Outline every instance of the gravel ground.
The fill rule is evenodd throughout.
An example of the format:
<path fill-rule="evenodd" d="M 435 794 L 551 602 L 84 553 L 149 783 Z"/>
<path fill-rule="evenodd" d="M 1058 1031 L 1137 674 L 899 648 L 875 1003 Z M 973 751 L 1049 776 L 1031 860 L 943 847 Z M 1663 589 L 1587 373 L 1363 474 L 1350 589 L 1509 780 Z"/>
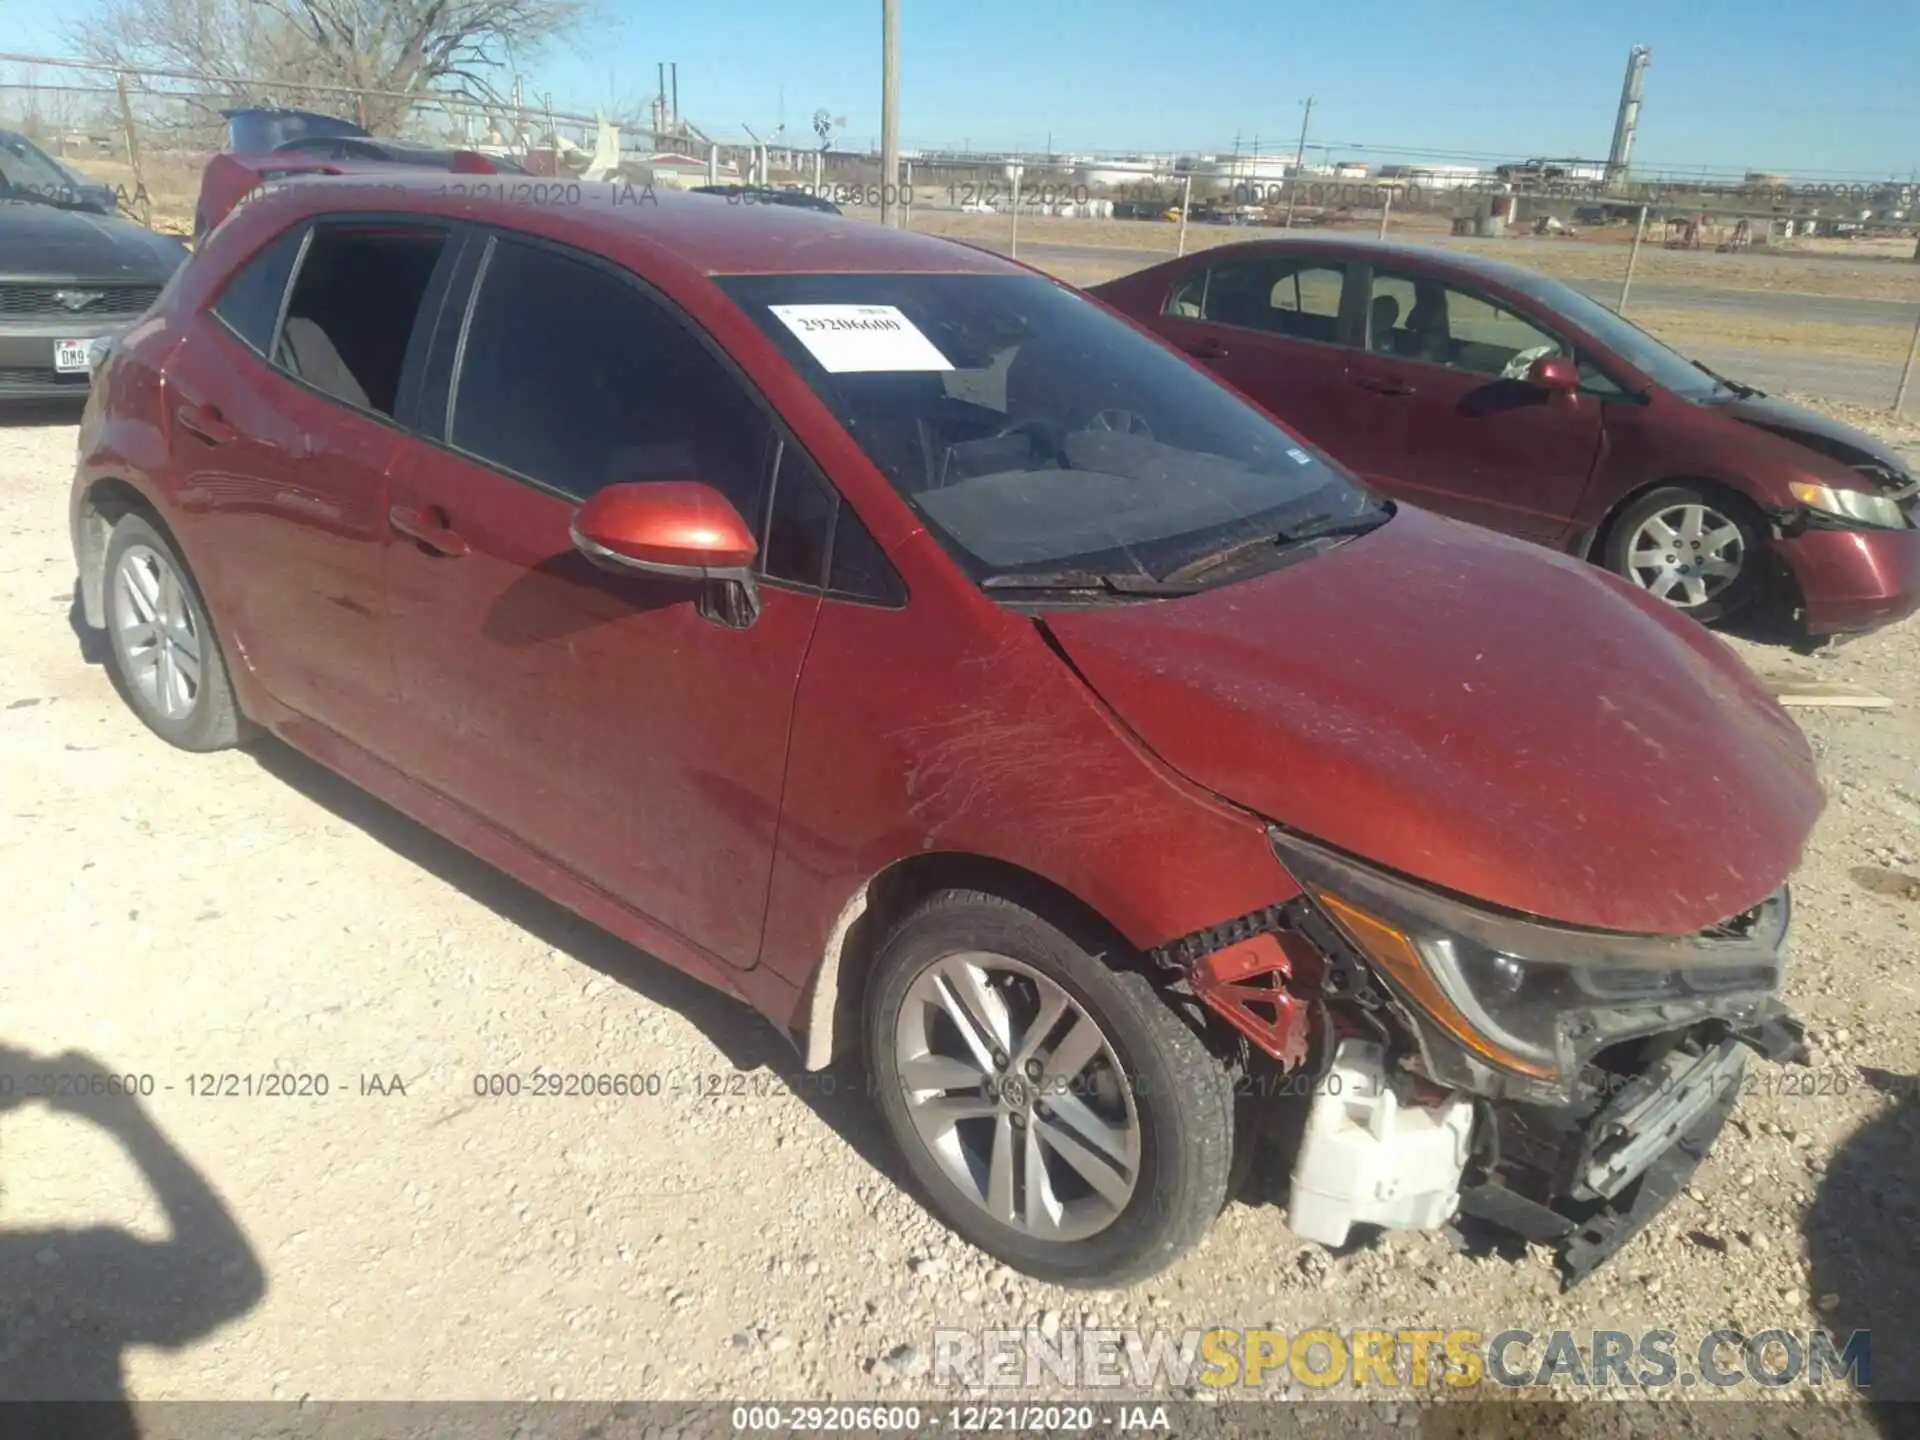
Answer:
<path fill-rule="evenodd" d="M 138 1123 L 121 1107 L 0 1105 L 0 1380 L 48 1367 L 143 1398 L 863 1397 L 936 1394 L 931 1336 L 944 1327 L 1408 1327 L 1677 1329 L 1684 1346 L 1714 1327 L 1874 1326 L 1876 1392 L 1920 1395 L 1908 1321 L 1920 1311 L 1915 1198 L 1920 1172 L 1920 1099 L 1877 1089 L 1920 1074 L 1915 918 L 1920 916 L 1920 625 L 1911 623 L 1812 658 L 1734 640 L 1754 667 L 1867 684 L 1896 700 L 1892 711 L 1802 710 L 1831 799 L 1802 871 L 1791 999 L 1816 1032 L 1818 1094 L 1753 1093 L 1685 1196 L 1592 1282 L 1561 1296 L 1544 1252 L 1477 1256 L 1438 1236 L 1400 1236 L 1336 1257 L 1289 1235 L 1261 1168 L 1200 1250 L 1163 1277 L 1125 1293 L 1073 1294 L 1031 1282 L 963 1247 L 902 1194 L 855 1081 L 800 1075 L 785 1042 L 758 1018 L 585 925 L 277 745 L 201 758 L 170 750 L 138 725 L 69 626 L 73 565 L 63 524 L 75 429 L 0 425 L 0 603 L 13 617 L 0 648 L 0 875 L 13 935 L 0 977 L 0 1046 L 155 1078 Z M 659 1074 L 663 1094 L 640 1099 L 477 1099 L 475 1075 L 536 1070 Z M 191 1076 L 272 1072 L 326 1076 L 324 1098 L 203 1098 Z"/>

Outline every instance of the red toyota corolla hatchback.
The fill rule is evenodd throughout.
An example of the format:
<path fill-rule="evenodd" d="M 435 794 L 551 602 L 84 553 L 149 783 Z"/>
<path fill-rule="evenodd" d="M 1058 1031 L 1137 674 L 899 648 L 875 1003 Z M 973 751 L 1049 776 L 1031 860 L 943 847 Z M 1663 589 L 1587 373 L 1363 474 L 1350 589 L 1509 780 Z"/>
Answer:
<path fill-rule="evenodd" d="M 1569 1278 L 1589 1271 L 1663 1204 L 1720 1128 L 1749 1050 L 1788 1059 L 1800 1048 L 1780 1001 L 1790 875 L 1822 802 L 1804 737 L 1716 637 L 1595 567 L 1380 499 L 1182 356 L 1066 286 L 978 250 L 822 215 L 588 186 L 566 207 L 473 197 L 432 179 L 298 181 L 237 211 L 103 363 L 84 422 L 71 513 L 83 604 L 130 704 L 160 737 L 202 751 L 268 731 L 616 934 L 756 1006 L 818 1067 L 858 1055 L 914 1186 L 955 1231 L 1014 1266 L 1065 1283 L 1112 1285 L 1156 1271 L 1200 1237 L 1227 1199 L 1231 1174 L 1277 1106 L 1305 1109 L 1288 1208 L 1296 1234 L 1340 1244 L 1355 1225 L 1437 1227 L 1464 1210 L 1561 1246 Z"/>
<path fill-rule="evenodd" d="M 1898 454 L 1859 430 L 1714 374 L 1569 286 L 1516 265 L 1438 248 L 1321 236 L 1225 246 L 1119 278 L 1091 292 L 1190 352 L 1383 493 L 1595 561 L 1700 621 L 1722 620 L 1761 598 L 1781 601 L 1809 636 L 1870 630 L 1920 609 L 1920 483 Z"/>

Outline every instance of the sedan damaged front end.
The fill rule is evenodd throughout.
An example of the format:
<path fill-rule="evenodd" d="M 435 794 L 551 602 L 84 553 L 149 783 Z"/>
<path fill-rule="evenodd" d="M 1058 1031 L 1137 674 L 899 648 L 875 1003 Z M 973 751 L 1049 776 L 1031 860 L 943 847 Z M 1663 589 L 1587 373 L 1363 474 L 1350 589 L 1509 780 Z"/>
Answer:
<path fill-rule="evenodd" d="M 1341 1246 L 1356 1225 L 1433 1229 L 1465 1214 L 1557 1249 L 1563 1280 L 1570 1287 L 1612 1255 L 1676 1195 L 1718 1134 L 1740 1090 L 1750 1051 L 1776 1063 L 1805 1061 L 1801 1030 L 1779 1001 L 1791 907 L 1784 887 L 1740 915 L 1691 936 L 1649 936 L 1576 929 L 1494 910 L 1403 878 L 1276 828 L 1272 846 L 1304 892 L 1290 902 L 1160 951 L 1161 963 L 1183 971 L 1196 995 L 1284 1068 L 1312 1065 L 1311 1103 L 1293 1169 L 1288 1223 L 1303 1238 Z"/>

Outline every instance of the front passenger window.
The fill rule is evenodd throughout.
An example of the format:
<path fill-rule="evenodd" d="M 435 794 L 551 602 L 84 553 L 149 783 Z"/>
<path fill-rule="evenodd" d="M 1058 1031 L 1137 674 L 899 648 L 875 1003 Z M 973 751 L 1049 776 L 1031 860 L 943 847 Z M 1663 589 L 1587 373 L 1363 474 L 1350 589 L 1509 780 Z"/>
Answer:
<path fill-rule="evenodd" d="M 457 449 L 578 501 L 611 484 L 660 480 L 699 480 L 724 493 L 755 533 L 761 532 L 774 448 L 774 430 L 732 374 L 678 321 L 628 280 L 605 267 L 538 244 L 496 239 L 469 314 L 448 439 Z"/>
<path fill-rule="evenodd" d="M 1491 379 L 1523 379 L 1536 359 L 1569 353 L 1561 341 L 1507 308 L 1480 295 L 1424 276 L 1412 277 L 1376 271 L 1369 300 L 1367 348 L 1372 351 L 1478 374 Z"/>

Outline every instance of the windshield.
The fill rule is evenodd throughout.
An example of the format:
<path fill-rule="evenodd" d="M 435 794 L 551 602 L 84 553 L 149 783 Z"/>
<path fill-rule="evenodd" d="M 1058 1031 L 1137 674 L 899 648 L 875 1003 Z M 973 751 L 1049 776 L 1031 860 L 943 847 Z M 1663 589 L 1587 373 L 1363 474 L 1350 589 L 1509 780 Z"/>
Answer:
<path fill-rule="evenodd" d="M 1026 572 L 1081 570 L 1155 578 L 1310 520 L 1319 527 L 1380 510 L 1375 501 L 1307 445 L 1177 356 L 1083 297 L 1036 275 L 872 275 L 725 276 L 717 281 L 773 340 L 950 553 L 977 580 Z"/>
<path fill-rule="evenodd" d="M 66 201 L 77 199 L 80 181 L 20 135 L 0 132 L 0 197 L 12 192 Z"/>
<path fill-rule="evenodd" d="M 1543 276 L 1530 275 L 1514 287 L 1536 299 L 1580 327 L 1662 387 L 1686 399 L 1701 400 L 1727 396 L 1729 389 L 1690 361 L 1603 304 L 1562 283 Z"/>

